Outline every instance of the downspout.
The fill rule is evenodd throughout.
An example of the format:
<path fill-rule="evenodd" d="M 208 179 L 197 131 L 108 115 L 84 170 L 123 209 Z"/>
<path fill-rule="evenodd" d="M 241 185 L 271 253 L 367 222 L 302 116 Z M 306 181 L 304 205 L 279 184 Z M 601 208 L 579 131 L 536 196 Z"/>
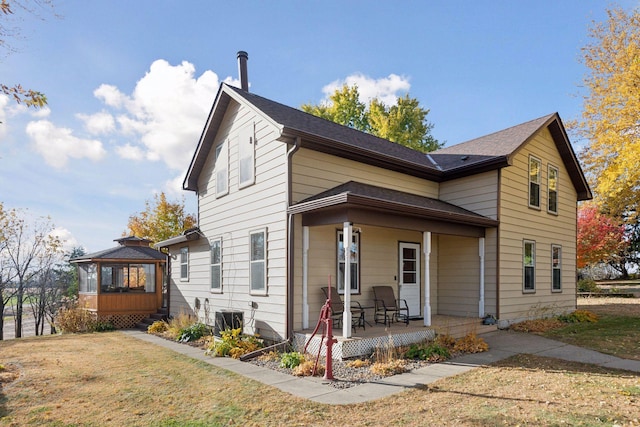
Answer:
<path fill-rule="evenodd" d="M 293 320 L 294 294 L 293 292 L 294 288 L 293 282 L 294 272 L 294 215 L 287 212 L 287 274 L 286 281 L 287 291 L 285 313 L 286 311 L 286 330 L 285 328 L 286 339 L 291 340 L 293 337 Z M 286 178 L 287 182 L 286 201 L 287 210 L 291 205 L 292 193 L 292 162 L 293 154 L 298 151 L 301 145 L 301 138 L 296 136 L 294 144 L 287 152 L 287 160 L 286 164 L 287 168 Z"/>
<path fill-rule="evenodd" d="M 481 237 L 479 240 L 479 251 L 480 271 L 479 286 L 480 284 L 479 297 L 479 317 L 482 318 L 485 316 L 485 238 Z"/>

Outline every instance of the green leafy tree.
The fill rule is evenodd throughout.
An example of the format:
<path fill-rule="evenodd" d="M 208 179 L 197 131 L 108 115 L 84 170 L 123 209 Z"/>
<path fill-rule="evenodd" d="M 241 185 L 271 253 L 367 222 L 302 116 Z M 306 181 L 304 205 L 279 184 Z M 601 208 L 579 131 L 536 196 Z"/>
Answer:
<path fill-rule="evenodd" d="M 144 211 L 130 216 L 128 224 L 128 228 L 123 235 L 133 235 L 139 237 L 148 239 L 155 243 L 165 240 L 178 235 L 184 231 L 193 227 L 198 223 L 194 215 L 185 213 L 184 199 L 180 202 L 171 202 L 167 201 L 166 195 L 162 192 L 155 195 L 153 202 L 149 201 L 144 202 L 146 207 Z"/>
<path fill-rule="evenodd" d="M 406 96 L 397 98 L 397 104 L 387 107 L 377 99 L 373 99 L 369 106 L 369 121 L 373 134 L 391 141 L 396 142 L 418 151 L 425 152 L 433 151 L 443 146 L 431 134 L 434 125 L 425 119 L 430 110 L 421 108 L 417 99 Z"/>
<path fill-rule="evenodd" d="M 440 148 L 443 144 L 439 143 L 431 134 L 434 125 L 427 121 L 429 110 L 421 107 L 418 100 L 407 95 L 397 98 L 396 105 L 388 106 L 374 97 L 367 105 L 360 101 L 358 87 L 345 85 L 338 89 L 329 97 L 330 103 L 317 105 L 305 104 L 301 107 L 303 111 L 346 126 L 381 137 L 424 153 Z"/>

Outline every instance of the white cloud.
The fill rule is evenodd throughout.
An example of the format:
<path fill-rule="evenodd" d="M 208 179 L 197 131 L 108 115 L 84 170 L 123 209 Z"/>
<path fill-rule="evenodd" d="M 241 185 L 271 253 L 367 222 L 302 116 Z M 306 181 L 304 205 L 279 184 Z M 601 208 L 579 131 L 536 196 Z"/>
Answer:
<path fill-rule="evenodd" d="M 166 195 L 172 198 L 176 198 L 184 196 L 183 184 L 186 174 L 186 170 L 184 172 L 176 176 L 172 179 L 165 182 L 165 191 Z"/>
<path fill-rule="evenodd" d="M 26 132 L 34 143 L 35 151 L 42 155 L 47 163 L 56 168 L 62 168 L 66 166 L 69 158 L 87 158 L 93 161 L 97 161 L 103 158 L 106 153 L 101 142 L 97 140 L 83 139 L 74 136 L 71 129 L 57 127 L 48 120 L 31 121 L 27 125 Z"/>
<path fill-rule="evenodd" d="M 50 116 L 51 112 L 50 108 L 46 106 L 43 107 L 38 109 L 30 109 L 30 115 L 35 118 L 44 118 Z"/>
<path fill-rule="evenodd" d="M 142 149 L 136 146 L 130 144 L 126 144 L 123 146 L 116 147 L 116 151 L 119 156 L 125 159 L 138 161 L 144 159 L 145 155 Z"/>
<path fill-rule="evenodd" d="M 172 169 L 181 170 L 187 167 L 214 99 L 219 83 L 218 75 L 209 70 L 196 77 L 194 65 L 186 61 L 174 66 L 160 58 L 152 63 L 148 72 L 137 83 L 131 95 L 124 95 L 117 87 L 104 84 L 94 91 L 94 95 L 109 107 L 119 110 L 116 120 L 118 127 L 116 132 L 129 137 L 129 145 L 117 149 L 119 155 L 140 157 L 141 150 L 145 153 L 144 157 L 150 161 L 161 160 Z M 230 77 L 224 81 L 236 82 Z"/>
<path fill-rule="evenodd" d="M 395 105 L 398 97 L 409 91 L 410 85 L 408 78 L 394 74 L 391 74 L 387 77 L 376 79 L 358 73 L 348 76 L 342 80 L 336 80 L 323 87 L 322 91 L 325 95 L 324 103 L 329 103 L 329 96 L 344 85 L 351 86 L 357 85 L 360 96 L 360 101 L 367 105 L 372 98 L 377 98 L 388 106 Z"/>
<path fill-rule="evenodd" d="M 61 241 L 63 250 L 65 252 L 69 252 L 73 249 L 79 246 L 78 240 L 76 239 L 68 229 L 61 227 L 57 227 L 51 231 L 50 235 L 57 238 Z"/>
<path fill-rule="evenodd" d="M 89 132 L 94 135 L 99 135 L 111 133 L 115 130 L 115 121 L 112 115 L 104 111 L 90 115 L 80 113 L 76 115 L 79 119 L 83 121 L 85 125 L 85 129 Z"/>
<path fill-rule="evenodd" d="M 116 108 L 120 108 L 126 103 L 127 99 L 126 95 L 119 91 L 118 88 L 112 85 L 102 84 L 93 93 L 95 97 L 103 101 L 107 105 Z"/>

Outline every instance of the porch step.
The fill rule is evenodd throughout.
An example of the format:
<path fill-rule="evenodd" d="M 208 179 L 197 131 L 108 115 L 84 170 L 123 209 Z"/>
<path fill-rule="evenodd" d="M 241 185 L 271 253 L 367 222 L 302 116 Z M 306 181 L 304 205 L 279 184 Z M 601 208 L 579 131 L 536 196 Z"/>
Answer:
<path fill-rule="evenodd" d="M 142 331 L 146 332 L 149 326 L 155 322 L 161 320 L 168 320 L 168 313 L 167 309 L 162 308 L 157 310 L 157 312 L 151 314 L 147 317 L 141 320 L 136 326 L 136 328 Z"/>

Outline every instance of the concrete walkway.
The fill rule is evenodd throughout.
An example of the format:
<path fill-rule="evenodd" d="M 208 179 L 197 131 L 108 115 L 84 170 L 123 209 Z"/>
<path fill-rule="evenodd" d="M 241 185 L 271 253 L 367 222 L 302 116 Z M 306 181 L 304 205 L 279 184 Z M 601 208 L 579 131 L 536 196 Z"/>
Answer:
<path fill-rule="evenodd" d="M 489 351 L 481 353 L 467 355 L 441 363 L 434 364 L 406 373 L 389 377 L 379 381 L 366 383 L 346 389 L 337 389 L 328 385 L 322 378 L 297 377 L 230 358 L 216 358 L 204 355 L 204 350 L 168 340 L 136 330 L 125 330 L 124 334 L 168 348 L 182 354 L 248 377 L 297 396 L 321 403 L 332 404 L 349 404 L 365 402 L 385 397 L 407 389 L 432 383 L 442 378 L 459 374 L 509 357 L 520 353 L 524 353 L 598 365 L 609 368 L 623 369 L 640 373 L 640 361 L 622 359 L 534 335 L 507 331 L 495 331 L 481 336 L 489 344 Z"/>

